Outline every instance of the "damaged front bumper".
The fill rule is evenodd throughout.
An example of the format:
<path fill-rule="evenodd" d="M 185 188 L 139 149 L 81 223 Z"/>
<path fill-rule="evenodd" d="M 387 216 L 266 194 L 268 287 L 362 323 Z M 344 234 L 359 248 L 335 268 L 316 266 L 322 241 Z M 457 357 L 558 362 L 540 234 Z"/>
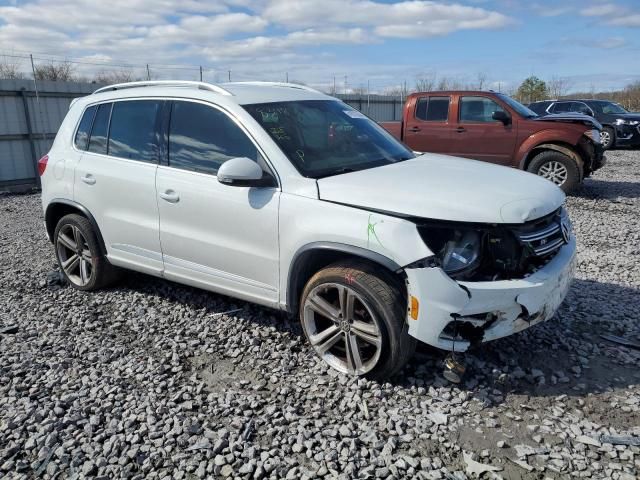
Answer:
<path fill-rule="evenodd" d="M 423 342 L 439 348 L 461 352 L 467 350 L 470 345 L 500 338 L 516 333 L 551 318 L 564 299 L 569 289 L 575 268 L 576 242 L 573 236 L 545 266 L 524 279 L 475 282 L 454 281 L 439 267 L 407 268 L 408 294 L 417 300 L 417 312 L 408 311 L 409 334 Z"/>

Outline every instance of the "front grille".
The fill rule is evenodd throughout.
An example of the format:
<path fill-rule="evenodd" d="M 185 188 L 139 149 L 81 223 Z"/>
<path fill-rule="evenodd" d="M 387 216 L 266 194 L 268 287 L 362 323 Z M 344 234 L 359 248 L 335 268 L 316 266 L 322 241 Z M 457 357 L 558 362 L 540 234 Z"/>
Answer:
<path fill-rule="evenodd" d="M 526 253 L 538 257 L 544 257 L 553 254 L 567 242 L 563 233 L 560 212 L 558 211 L 552 214 L 532 222 L 527 223 L 521 227 L 516 227 L 514 233 L 524 248 Z"/>

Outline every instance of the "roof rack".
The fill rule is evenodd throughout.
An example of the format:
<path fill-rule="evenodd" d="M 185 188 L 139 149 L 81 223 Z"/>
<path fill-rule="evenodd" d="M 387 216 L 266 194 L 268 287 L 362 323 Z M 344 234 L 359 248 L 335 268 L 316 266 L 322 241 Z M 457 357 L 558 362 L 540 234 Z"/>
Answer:
<path fill-rule="evenodd" d="M 322 93 L 320 91 L 304 85 L 293 83 L 280 82 L 260 81 L 243 81 L 241 82 L 231 82 L 227 84 L 232 85 L 244 85 L 267 86 L 275 86 L 298 89 L 316 93 Z"/>
<path fill-rule="evenodd" d="M 224 95 L 232 96 L 232 93 L 225 89 L 216 85 L 204 82 L 190 81 L 177 81 L 169 80 L 167 81 L 146 81 L 130 82 L 111 85 L 100 88 L 94 91 L 93 94 L 102 93 L 102 92 L 142 87 L 163 86 L 188 87 L 215 92 Z"/>

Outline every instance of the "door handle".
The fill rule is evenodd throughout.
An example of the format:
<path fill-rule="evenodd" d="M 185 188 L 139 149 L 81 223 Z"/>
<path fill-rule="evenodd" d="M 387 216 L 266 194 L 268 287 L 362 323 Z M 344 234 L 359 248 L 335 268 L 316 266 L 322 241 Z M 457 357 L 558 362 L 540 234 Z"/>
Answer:
<path fill-rule="evenodd" d="M 422 130 L 418 127 L 413 127 L 409 129 L 409 131 L 415 133 L 420 131 Z"/>
<path fill-rule="evenodd" d="M 463 127 L 457 127 L 455 131 L 458 133 L 462 133 L 466 132 L 466 129 Z"/>
<path fill-rule="evenodd" d="M 164 192 L 159 194 L 160 198 L 170 203 L 176 203 L 178 202 L 180 198 L 178 194 L 175 191 L 171 190 L 167 190 Z"/>
<path fill-rule="evenodd" d="M 96 183 L 96 179 L 90 174 L 86 174 L 85 176 L 81 177 L 81 180 L 85 183 L 89 185 L 93 185 Z"/>

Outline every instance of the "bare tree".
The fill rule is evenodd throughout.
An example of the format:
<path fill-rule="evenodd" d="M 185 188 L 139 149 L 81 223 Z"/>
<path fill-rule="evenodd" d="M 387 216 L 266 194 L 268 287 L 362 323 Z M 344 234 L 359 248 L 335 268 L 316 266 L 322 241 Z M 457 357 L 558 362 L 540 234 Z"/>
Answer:
<path fill-rule="evenodd" d="M 478 90 L 482 90 L 485 88 L 487 81 L 487 74 L 484 72 L 478 72 L 476 77 L 477 81 L 476 85 Z"/>
<path fill-rule="evenodd" d="M 435 89 L 436 85 L 437 73 L 433 72 L 423 76 L 417 77 L 415 83 L 415 90 L 420 92 L 424 92 L 431 91 Z"/>
<path fill-rule="evenodd" d="M 556 99 L 561 98 L 566 95 L 568 90 L 570 87 L 570 83 L 568 79 L 562 77 L 554 76 L 547 82 L 547 89 L 550 97 Z"/>
<path fill-rule="evenodd" d="M 0 79 L 21 79 L 25 78 L 25 74 L 20 70 L 20 66 L 18 62 L 12 61 L 4 56 L 0 62 Z"/>
<path fill-rule="evenodd" d="M 131 69 L 121 69 L 119 70 L 113 70 L 109 71 L 105 70 L 102 70 L 95 75 L 93 80 L 97 83 L 106 84 L 110 84 L 123 83 L 130 82 L 136 80 Z"/>
<path fill-rule="evenodd" d="M 74 69 L 71 63 L 65 61 L 63 62 L 52 62 L 35 66 L 35 80 L 41 80 L 66 81 L 70 81 L 74 80 Z"/>

